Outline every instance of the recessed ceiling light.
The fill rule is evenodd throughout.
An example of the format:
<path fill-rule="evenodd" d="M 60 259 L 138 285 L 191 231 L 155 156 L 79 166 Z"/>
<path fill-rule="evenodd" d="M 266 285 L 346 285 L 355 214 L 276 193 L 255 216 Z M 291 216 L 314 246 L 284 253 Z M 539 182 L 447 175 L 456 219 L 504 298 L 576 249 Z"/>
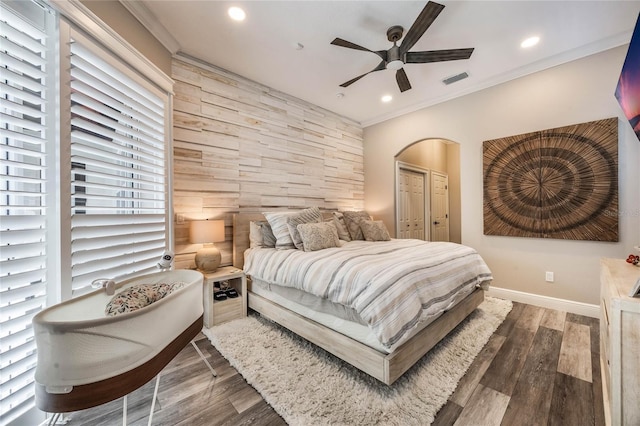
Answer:
<path fill-rule="evenodd" d="M 381 101 L 387 103 L 391 101 L 393 99 L 391 95 L 384 95 L 383 97 L 382 95 Z"/>
<path fill-rule="evenodd" d="M 228 9 L 228 14 L 233 20 L 238 21 L 242 21 L 245 19 L 246 15 L 243 9 L 242 9 L 238 7 L 232 7 Z"/>
<path fill-rule="evenodd" d="M 541 39 L 537 36 L 533 36 L 526 39 L 521 43 L 521 47 L 523 48 L 527 48 L 537 45 L 540 40 Z"/>

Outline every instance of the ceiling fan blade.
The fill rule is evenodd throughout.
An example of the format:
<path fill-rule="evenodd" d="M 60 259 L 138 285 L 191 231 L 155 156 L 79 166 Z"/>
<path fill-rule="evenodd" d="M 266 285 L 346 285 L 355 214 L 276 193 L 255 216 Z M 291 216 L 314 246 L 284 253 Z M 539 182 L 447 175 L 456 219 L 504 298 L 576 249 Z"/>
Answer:
<path fill-rule="evenodd" d="M 411 89 L 411 86 L 405 71 L 404 68 L 401 68 L 397 70 L 396 75 L 396 80 L 398 84 L 400 91 L 403 92 L 407 90 Z"/>
<path fill-rule="evenodd" d="M 352 79 L 344 83 L 340 84 L 341 87 L 345 87 L 345 88 L 357 81 L 363 77 L 373 72 L 374 72 L 386 69 L 385 61 L 383 60 L 372 70 L 366 73 Z"/>
<path fill-rule="evenodd" d="M 469 59 L 475 48 L 466 48 L 462 49 L 435 50 L 433 51 L 406 52 L 405 63 L 423 63 L 447 61 Z"/>
<path fill-rule="evenodd" d="M 358 45 L 354 43 L 344 40 L 340 38 L 335 38 L 330 44 L 347 48 L 371 52 L 376 53 L 366 48 Z"/>
<path fill-rule="evenodd" d="M 387 50 L 379 51 L 373 51 L 364 47 L 358 45 L 354 43 L 344 40 L 340 38 L 335 38 L 330 44 L 342 47 L 358 50 L 369 52 L 373 53 L 377 55 L 385 62 L 387 58 Z"/>
<path fill-rule="evenodd" d="M 431 25 L 443 9 L 446 6 L 433 2 L 429 1 L 406 34 L 401 43 L 400 48 L 402 54 L 407 53 L 421 37 L 424 33 Z"/>

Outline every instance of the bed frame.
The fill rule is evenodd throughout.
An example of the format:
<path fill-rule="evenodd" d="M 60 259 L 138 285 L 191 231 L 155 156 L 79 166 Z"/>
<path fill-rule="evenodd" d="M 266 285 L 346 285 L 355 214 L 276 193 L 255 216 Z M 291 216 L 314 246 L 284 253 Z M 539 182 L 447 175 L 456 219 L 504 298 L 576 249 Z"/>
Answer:
<path fill-rule="evenodd" d="M 442 315 L 390 354 L 382 353 L 344 335 L 272 302 L 252 292 L 249 284 L 248 289 L 248 306 L 265 317 L 277 323 L 327 351 L 387 385 L 391 385 L 482 303 L 484 299 L 484 291 L 478 288 L 454 307 Z M 264 216 L 256 213 L 250 214 L 234 214 L 233 221 L 233 265 L 242 270 L 244 263 L 244 252 L 249 246 L 249 221 L 264 220 Z"/>

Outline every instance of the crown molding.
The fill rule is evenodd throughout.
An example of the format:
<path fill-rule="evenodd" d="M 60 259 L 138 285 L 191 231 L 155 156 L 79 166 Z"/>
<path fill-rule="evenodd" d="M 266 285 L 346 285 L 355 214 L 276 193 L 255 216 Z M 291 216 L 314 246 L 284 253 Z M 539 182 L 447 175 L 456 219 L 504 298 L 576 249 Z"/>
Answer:
<path fill-rule="evenodd" d="M 171 53 L 173 55 L 180 51 L 181 46 L 178 42 L 170 33 L 159 21 L 155 15 L 145 6 L 144 2 L 137 0 L 119 0 L 122 5 Z"/>

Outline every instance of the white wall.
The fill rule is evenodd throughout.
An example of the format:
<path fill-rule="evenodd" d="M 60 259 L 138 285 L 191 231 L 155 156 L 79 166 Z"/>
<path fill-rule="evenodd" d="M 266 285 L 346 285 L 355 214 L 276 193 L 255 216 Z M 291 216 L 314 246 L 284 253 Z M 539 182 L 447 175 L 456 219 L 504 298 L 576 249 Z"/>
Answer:
<path fill-rule="evenodd" d="M 488 263 L 494 274 L 493 286 L 585 303 L 599 304 L 599 257 L 625 258 L 640 241 L 639 185 L 640 144 L 623 115 L 614 96 L 614 92 L 627 47 L 623 46 L 575 61 L 365 128 L 364 137 L 365 183 L 365 208 L 392 229 L 394 221 L 394 155 L 411 143 L 426 138 L 444 138 L 460 143 L 461 171 L 462 243 L 476 248 Z M 600 119 L 619 116 L 619 157 L 620 243 L 611 243 L 488 236 L 483 235 L 482 141 Z M 545 283 L 545 271 L 554 271 L 555 283 Z"/>

